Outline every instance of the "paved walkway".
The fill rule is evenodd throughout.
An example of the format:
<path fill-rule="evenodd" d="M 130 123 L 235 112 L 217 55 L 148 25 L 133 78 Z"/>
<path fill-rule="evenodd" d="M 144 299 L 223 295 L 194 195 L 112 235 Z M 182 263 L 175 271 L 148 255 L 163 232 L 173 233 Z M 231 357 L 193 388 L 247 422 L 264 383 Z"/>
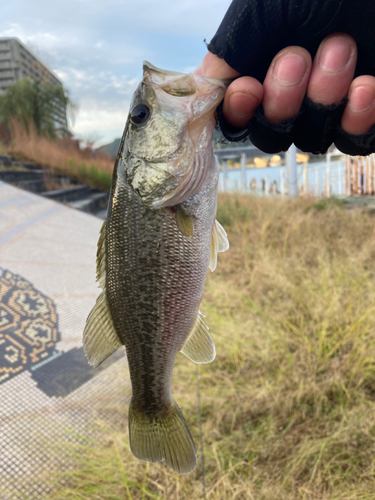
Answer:
<path fill-rule="evenodd" d="M 93 419 L 98 418 L 116 426 L 123 426 L 130 392 L 129 379 L 123 350 L 119 351 L 96 370 L 89 367 L 82 350 L 82 334 L 87 316 L 94 304 L 99 292 L 95 279 L 96 246 L 102 220 L 90 215 L 0 182 L 0 462 L 0 500 L 11 500 L 25 495 L 28 499 L 39 498 L 50 489 L 40 477 L 46 472 L 46 457 L 54 456 L 54 460 L 64 462 L 60 444 L 66 437 L 68 428 L 81 433 L 90 427 Z"/>

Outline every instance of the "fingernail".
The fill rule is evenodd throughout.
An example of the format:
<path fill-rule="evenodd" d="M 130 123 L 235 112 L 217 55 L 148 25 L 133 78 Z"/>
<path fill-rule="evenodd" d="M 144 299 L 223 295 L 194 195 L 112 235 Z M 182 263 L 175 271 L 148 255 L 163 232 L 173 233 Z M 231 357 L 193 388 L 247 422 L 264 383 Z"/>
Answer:
<path fill-rule="evenodd" d="M 360 113 L 365 111 L 373 105 L 375 98 L 374 91 L 373 93 L 372 89 L 366 86 L 355 87 L 350 93 L 349 96 L 349 104 L 348 102 L 349 107 L 353 112 Z"/>
<path fill-rule="evenodd" d="M 254 95 L 242 92 L 235 92 L 230 95 L 228 102 L 228 107 L 232 116 L 240 117 L 244 117 L 253 116 L 255 110 L 259 104 L 259 99 L 254 96 Z"/>
<path fill-rule="evenodd" d="M 284 56 L 277 60 L 273 68 L 273 76 L 279 85 L 288 86 L 295 85 L 300 82 L 306 73 L 307 69 L 307 65 L 305 59 L 300 56 L 296 54 L 288 54 Z"/>
<path fill-rule="evenodd" d="M 324 71 L 333 72 L 338 72 L 344 69 L 347 65 L 350 59 L 353 52 L 353 48 L 347 39 L 343 39 L 342 37 L 332 37 L 327 40 L 323 46 L 319 58 L 319 65 Z"/>

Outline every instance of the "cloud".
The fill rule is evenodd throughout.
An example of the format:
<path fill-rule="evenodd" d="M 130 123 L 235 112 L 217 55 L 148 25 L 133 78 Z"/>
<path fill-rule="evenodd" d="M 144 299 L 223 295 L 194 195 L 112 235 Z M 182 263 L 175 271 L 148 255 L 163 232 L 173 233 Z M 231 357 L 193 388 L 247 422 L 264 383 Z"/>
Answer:
<path fill-rule="evenodd" d="M 122 101 L 119 106 L 114 106 L 107 102 L 94 100 L 84 102 L 76 121 L 74 129 L 78 137 L 86 140 L 89 139 L 94 140 L 96 147 L 110 142 L 115 138 L 121 137 L 125 126 L 129 108 L 129 100 Z"/>
<path fill-rule="evenodd" d="M 28 45 L 28 48 L 36 55 L 40 58 L 40 52 L 45 52 L 48 54 L 53 54 L 58 52 L 63 47 L 66 49 L 74 46 L 78 42 L 72 38 L 64 39 L 53 32 L 43 31 L 34 31 L 32 27 L 25 28 L 21 23 L 9 23 L 7 28 L 0 31 L 0 37 L 15 37 L 21 40 L 24 44 Z"/>
<path fill-rule="evenodd" d="M 101 0 L 97 0 L 89 3 L 96 12 L 101 12 L 103 25 L 106 26 L 108 21 L 113 25 L 118 26 L 122 25 L 124 30 L 140 39 L 147 32 L 169 34 L 169 33 L 190 36 L 208 37 L 214 34 L 231 2 L 231 0 L 189 0 L 179 0 L 172 2 L 168 0 L 139 0 L 135 1 L 123 0 L 107 0 L 104 9 Z"/>
<path fill-rule="evenodd" d="M 92 132 L 107 137 L 112 130 L 114 135 L 110 140 L 121 135 L 127 111 L 123 111 L 142 76 L 142 62 L 145 58 L 157 66 L 178 71 L 190 70 L 199 64 L 206 51 L 203 40 L 212 38 L 231 0 L 177 0 L 173 2 L 166 0 L 71 0 L 51 4 L 50 0 L 12 0 L 2 12 L 0 36 L 17 37 L 58 76 L 69 90 L 72 98 L 80 107 L 73 130 L 79 134 Z"/>
<path fill-rule="evenodd" d="M 65 67 L 61 70 L 56 70 L 57 75 L 65 82 L 67 86 L 74 89 L 73 99 L 78 96 L 78 111 L 72 129 L 79 137 L 93 139 L 97 145 L 108 143 L 114 139 L 121 136 L 127 116 L 131 98 L 139 82 L 139 78 L 130 78 L 125 75 L 117 75 L 108 70 L 99 72 L 93 67 L 78 70 L 74 68 Z"/>
<path fill-rule="evenodd" d="M 84 69 L 80 69 L 64 66 L 60 69 L 57 69 L 55 72 L 68 88 L 74 88 L 74 94 L 82 100 L 97 98 L 101 100 L 105 98 L 109 101 L 113 103 L 123 99 L 124 97 L 130 98 L 139 82 L 139 78 L 131 78 L 126 75 L 118 75 L 108 70 L 98 71 L 96 67 L 88 67 Z"/>

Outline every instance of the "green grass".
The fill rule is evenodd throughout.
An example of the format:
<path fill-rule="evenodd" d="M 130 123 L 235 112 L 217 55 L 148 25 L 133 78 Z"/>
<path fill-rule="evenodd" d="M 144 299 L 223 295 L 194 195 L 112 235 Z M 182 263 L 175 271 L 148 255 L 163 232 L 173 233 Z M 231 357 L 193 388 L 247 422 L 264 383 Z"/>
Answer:
<path fill-rule="evenodd" d="M 333 197 L 319 199 L 316 203 L 314 203 L 310 206 L 307 207 L 307 210 L 314 208 L 319 211 L 327 209 L 328 207 L 335 206 L 335 205 L 340 207 L 345 205 L 345 199 L 339 198 L 332 196 Z"/>
<path fill-rule="evenodd" d="M 72 172 L 74 172 L 76 177 L 82 182 L 86 183 L 94 187 L 109 191 L 111 186 L 112 178 L 112 174 L 109 172 L 100 169 L 96 166 L 85 163 L 79 163 L 69 158 L 68 163 L 68 169 Z"/>
<path fill-rule="evenodd" d="M 220 254 L 217 271 L 208 275 L 202 307 L 217 348 L 217 357 L 213 363 L 199 367 L 206 468 L 207 499 L 304 500 L 369 500 L 375 498 L 375 232 L 373 218 L 358 209 L 347 211 L 338 203 L 330 200 L 322 210 L 316 200 L 301 199 L 297 200 L 266 199 L 228 195 L 219 198 L 218 218 L 227 229 L 231 247 L 225 254 Z M 202 498 L 201 470 L 199 461 L 195 472 L 181 477 L 160 464 L 145 464 L 135 459 L 129 450 L 127 433 L 111 429 L 101 422 L 101 441 L 70 445 L 73 469 L 59 474 L 69 486 L 61 487 L 53 499 L 144 499 L 148 498 L 181 499 Z M 178 356 L 174 371 L 173 392 L 187 419 L 198 448 L 199 438 L 194 365 L 182 356 Z"/>

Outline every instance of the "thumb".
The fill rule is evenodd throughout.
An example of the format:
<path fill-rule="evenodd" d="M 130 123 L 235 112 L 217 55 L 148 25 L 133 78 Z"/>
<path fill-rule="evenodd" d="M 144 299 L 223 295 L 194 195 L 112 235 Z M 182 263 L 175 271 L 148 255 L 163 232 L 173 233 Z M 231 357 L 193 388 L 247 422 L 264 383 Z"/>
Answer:
<path fill-rule="evenodd" d="M 211 78 L 222 79 L 233 79 L 238 77 L 241 74 L 235 70 L 228 65 L 225 61 L 209 51 L 204 58 L 201 64 L 194 72 L 194 74 Z"/>
<path fill-rule="evenodd" d="M 226 92 L 223 104 L 223 115 L 226 121 L 232 126 L 238 128 L 243 128 L 248 124 L 254 115 L 256 109 L 262 100 L 263 96 L 263 86 L 255 79 L 247 76 L 236 79 L 241 74 L 232 68 L 222 59 L 212 53 L 208 52 L 204 58 L 201 65 L 194 71 L 195 75 L 226 80 L 235 79 L 229 86 Z"/>

